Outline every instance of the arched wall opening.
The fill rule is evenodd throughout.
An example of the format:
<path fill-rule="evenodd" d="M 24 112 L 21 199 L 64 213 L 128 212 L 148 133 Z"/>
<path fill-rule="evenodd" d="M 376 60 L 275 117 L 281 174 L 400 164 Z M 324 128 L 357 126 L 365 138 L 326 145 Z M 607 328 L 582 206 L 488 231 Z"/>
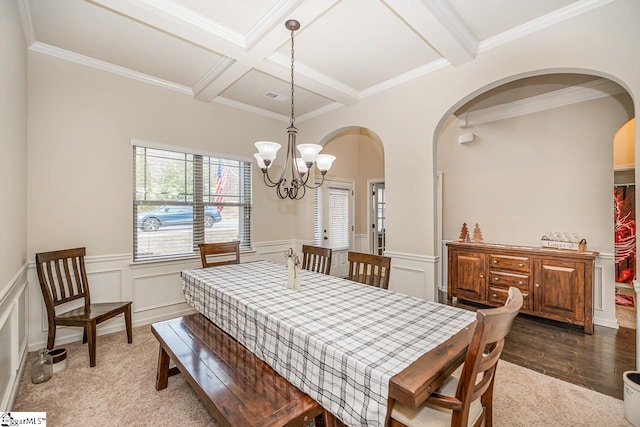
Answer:
<path fill-rule="evenodd" d="M 371 182 L 384 182 L 384 145 L 379 136 L 371 129 L 359 126 L 350 126 L 337 129 L 322 138 L 321 143 L 324 147 L 322 152 L 335 155 L 337 159 L 326 176 L 327 180 L 350 181 L 354 182 L 354 240 L 351 249 L 361 252 L 370 252 L 371 243 L 370 238 L 370 225 L 373 214 L 370 203 L 371 199 L 369 189 Z"/>
<path fill-rule="evenodd" d="M 452 106 L 439 122 L 434 135 L 434 171 L 442 172 L 442 208 L 437 209 L 442 217 L 442 241 L 457 240 L 462 222 L 472 227 L 478 222 L 486 242 L 515 245 L 540 246 L 540 239 L 546 232 L 577 233 L 588 240 L 588 250 L 600 252 L 596 265 L 594 293 L 594 319 L 597 324 L 616 327 L 613 235 L 613 136 L 622 123 L 634 115 L 633 101 L 625 87 L 607 76 L 585 70 L 546 70 L 513 76 L 478 89 Z M 562 100 L 562 96 L 544 106 L 544 98 L 552 99 L 554 90 L 529 96 L 529 102 L 517 102 L 513 100 L 490 106 L 485 94 L 525 79 L 540 76 L 566 75 L 568 71 L 580 78 L 580 83 L 560 94 L 569 98 L 572 91 L 593 92 L 588 100 Z M 478 108 L 465 110 L 476 101 Z M 447 285 L 444 279 L 439 286 Z M 517 95 L 513 89 L 511 96 Z"/>

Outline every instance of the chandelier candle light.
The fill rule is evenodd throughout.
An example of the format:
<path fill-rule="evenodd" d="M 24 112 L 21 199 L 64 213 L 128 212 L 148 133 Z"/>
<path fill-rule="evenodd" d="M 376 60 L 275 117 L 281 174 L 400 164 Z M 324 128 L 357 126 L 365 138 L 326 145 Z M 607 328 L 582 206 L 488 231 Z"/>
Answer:
<path fill-rule="evenodd" d="M 295 121 L 294 106 L 294 32 L 300 28 L 300 23 L 295 20 L 287 20 L 285 26 L 291 33 L 291 110 L 290 125 L 287 129 L 288 139 L 286 159 L 282 172 L 278 180 L 274 181 L 269 177 L 268 171 L 276 157 L 277 152 L 282 146 L 276 142 L 262 141 L 254 143 L 259 152 L 254 154 L 258 165 L 262 172 L 265 184 L 269 187 L 275 187 L 277 195 L 281 199 L 288 198 L 294 200 L 303 198 L 307 188 L 311 189 L 318 188 L 324 181 L 325 176 L 336 156 L 325 154 L 319 154 L 323 146 L 316 144 L 301 144 L 296 146 L 297 129 L 294 125 Z M 322 176 L 322 180 L 316 185 L 307 185 L 310 175 L 309 171 L 312 167 L 315 162 Z M 290 176 L 289 180 L 285 177 L 290 167 Z M 296 157 L 296 148 L 300 153 L 301 157 Z"/>

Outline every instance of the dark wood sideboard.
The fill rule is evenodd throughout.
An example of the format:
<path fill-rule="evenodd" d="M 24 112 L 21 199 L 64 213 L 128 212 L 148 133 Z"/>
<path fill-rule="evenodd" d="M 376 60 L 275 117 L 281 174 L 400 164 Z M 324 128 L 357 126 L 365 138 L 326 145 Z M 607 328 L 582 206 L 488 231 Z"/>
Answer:
<path fill-rule="evenodd" d="M 492 306 L 499 306 L 505 304 L 509 286 L 515 286 L 521 290 L 525 301 L 520 312 L 582 326 L 587 334 L 593 334 L 593 280 L 595 260 L 598 252 L 581 252 L 565 250 L 493 244 L 450 242 L 448 246 L 448 299 L 456 298 Z"/>

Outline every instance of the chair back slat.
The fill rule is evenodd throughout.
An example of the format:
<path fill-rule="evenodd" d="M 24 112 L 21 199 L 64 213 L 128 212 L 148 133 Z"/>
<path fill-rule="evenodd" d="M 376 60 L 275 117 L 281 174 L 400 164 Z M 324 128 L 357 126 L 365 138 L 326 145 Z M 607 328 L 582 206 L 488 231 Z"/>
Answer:
<path fill-rule="evenodd" d="M 348 255 L 349 268 L 348 279 L 361 283 L 381 288 L 388 289 L 391 263 L 391 257 L 354 252 L 349 252 Z"/>
<path fill-rule="evenodd" d="M 199 244 L 200 254 L 201 255 L 202 267 L 205 268 L 223 265 L 236 264 L 240 264 L 240 241 L 232 241 L 231 242 L 209 243 Z"/>
<path fill-rule="evenodd" d="M 509 296 L 505 305 L 499 308 L 478 310 L 475 331 L 467 353 L 455 397 L 463 404 L 462 410 L 453 412 L 451 425 L 467 426 L 470 407 L 472 402 L 479 398 L 483 398 L 483 406 L 487 406 L 484 399 L 493 394 L 487 392 L 492 390 L 495 377 L 495 371 L 504 346 L 504 340 L 511 328 L 513 321 L 519 312 L 523 302 L 523 296 L 517 288 L 511 287 L 509 291 Z"/>
<path fill-rule="evenodd" d="M 303 255 L 302 268 L 308 270 L 330 275 L 332 253 L 332 249 L 308 245 L 302 245 L 302 251 Z"/>
<path fill-rule="evenodd" d="M 58 305 L 78 299 L 84 298 L 87 305 L 90 303 L 89 291 L 86 282 L 86 275 L 84 263 L 84 257 L 86 252 L 85 248 L 70 249 L 41 253 L 36 254 L 36 266 L 39 280 L 44 299 L 48 310 Z"/>

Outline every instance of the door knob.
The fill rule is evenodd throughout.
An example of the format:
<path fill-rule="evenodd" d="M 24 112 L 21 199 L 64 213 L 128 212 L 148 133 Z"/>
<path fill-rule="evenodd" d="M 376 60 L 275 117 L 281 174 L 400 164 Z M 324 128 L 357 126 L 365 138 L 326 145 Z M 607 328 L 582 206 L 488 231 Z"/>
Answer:
<path fill-rule="evenodd" d="M 540 286 L 537 282 L 535 285 L 536 288 L 539 288 Z"/>

